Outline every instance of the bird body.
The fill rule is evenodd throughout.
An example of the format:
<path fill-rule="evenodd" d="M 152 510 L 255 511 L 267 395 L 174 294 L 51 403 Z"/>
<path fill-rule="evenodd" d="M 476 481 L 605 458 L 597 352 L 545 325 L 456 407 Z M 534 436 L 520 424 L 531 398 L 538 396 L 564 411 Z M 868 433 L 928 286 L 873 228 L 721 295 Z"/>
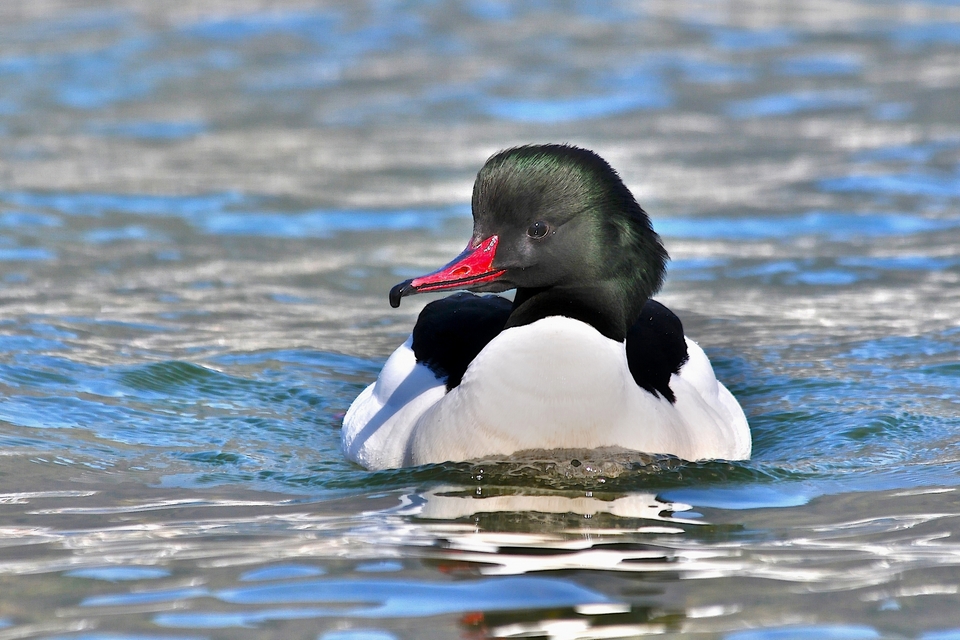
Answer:
<path fill-rule="evenodd" d="M 690 358 L 670 381 L 677 400 L 672 403 L 637 386 L 629 371 L 625 345 L 606 338 L 586 323 L 555 315 L 525 326 L 507 329 L 476 356 L 459 385 L 448 392 L 443 381 L 426 366 L 417 363 L 410 339 L 393 353 L 376 381 L 364 390 L 351 407 L 344 421 L 343 444 L 348 457 L 370 469 L 392 468 L 451 460 L 465 460 L 507 455 L 522 450 L 546 448 L 567 449 L 617 447 L 652 453 L 669 453 L 685 459 L 742 459 L 750 456 L 750 441 L 746 418 L 730 392 L 715 378 L 708 358 L 696 344 L 687 340 Z"/>
<path fill-rule="evenodd" d="M 684 336 L 679 318 L 650 297 L 662 281 L 666 253 L 645 214 L 610 166 L 590 151 L 558 145 L 509 149 L 491 158 L 479 173 L 473 199 L 474 235 L 464 252 L 439 271 L 403 282 L 390 292 L 392 306 L 411 293 L 451 289 L 497 292 L 516 287 L 515 299 L 459 293 L 426 305 L 410 338 L 389 357 L 376 381 L 359 394 L 344 417 L 342 439 L 345 456 L 370 470 L 502 456 L 529 449 L 585 449 L 615 447 L 694 460 L 750 458 L 750 433 L 744 413 L 730 392 L 718 381 L 702 348 Z"/>

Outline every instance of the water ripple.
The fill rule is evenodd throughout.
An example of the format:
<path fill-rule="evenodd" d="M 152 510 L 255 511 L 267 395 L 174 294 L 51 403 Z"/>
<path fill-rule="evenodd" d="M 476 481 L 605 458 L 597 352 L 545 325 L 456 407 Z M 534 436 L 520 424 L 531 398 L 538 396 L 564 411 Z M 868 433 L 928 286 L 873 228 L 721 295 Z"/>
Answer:
<path fill-rule="evenodd" d="M 43 1 L 0 12 L 0 285 L 0 594 L 0 638 L 310 637 L 325 640 L 380 640 L 427 636 L 591 638 L 657 634 L 710 638 L 861 637 L 943 639 L 956 637 L 957 514 L 960 273 L 958 252 L 957 8 L 955 2 L 798 4 L 777 8 L 721 3 L 612 5 L 593 2 L 384 2 L 311 8 L 295 3 L 102 2 L 83 8 Z M 661 299 L 675 309 L 748 413 L 756 443 L 752 461 L 695 463 L 619 451 L 554 452 L 370 473 L 344 460 L 339 443 L 342 413 L 408 333 L 425 298 L 393 311 L 383 296 L 396 281 L 438 266 L 458 252 L 469 235 L 470 183 L 484 159 L 499 148 L 537 141 L 567 141 L 596 149 L 618 169 L 649 212 L 674 259 Z"/>

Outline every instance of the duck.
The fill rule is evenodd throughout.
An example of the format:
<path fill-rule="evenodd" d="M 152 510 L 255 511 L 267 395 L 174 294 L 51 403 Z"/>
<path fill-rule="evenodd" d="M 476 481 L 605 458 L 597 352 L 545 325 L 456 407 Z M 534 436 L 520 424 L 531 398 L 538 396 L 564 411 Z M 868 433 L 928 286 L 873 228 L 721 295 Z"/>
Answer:
<path fill-rule="evenodd" d="M 612 448 L 690 460 L 748 460 L 752 449 L 750 429 L 742 407 L 715 374 L 708 357 L 696 342 L 686 337 L 679 317 L 652 297 L 662 287 L 668 255 L 649 218 L 615 169 L 595 152 L 565 143 L 512 147 L 492 155 L 477 173 L 472 195 L 473 233 L 464 250 L 443 268 L 399 283 L 388 292 L 390 305 L 397 309 L 404 297 L 429 292 L 459 291 L 424 305 L 408 339 L 389 356 L 377 378 L 352 403 L 343 418 L 341 440 L 344 457 L 372 471 L 436 463 L 498 459 L 525 451 Z M 515 290 L 512 300 L 497 294 Z"/>

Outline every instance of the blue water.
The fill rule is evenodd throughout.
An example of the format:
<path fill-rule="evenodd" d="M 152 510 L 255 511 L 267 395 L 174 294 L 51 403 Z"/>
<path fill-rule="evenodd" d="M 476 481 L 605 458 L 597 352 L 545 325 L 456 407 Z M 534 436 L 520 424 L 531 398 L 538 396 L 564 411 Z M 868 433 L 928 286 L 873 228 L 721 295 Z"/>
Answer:
<path fill-rule="evenodd" d="M 958 562 L 960 443 L 960 18 L 955 2 L 814 4 L 747 8 L 736 3 L 384 2 L 350 5 L 183 3 L 164 5 L 102 0 L 78 6 L 45 4 L 0 12 L 0 637 L 100 640 L 276 637 L 333 640 L 536 637 L 869 638 L 941 640 L 960 637 Z M 470 237 L 470 184 L 486 156 L 509 145 L 546 141 L 572 142 L 597 150 L 618 169 L 650 214 L 671 255 L 667 284 L 658 297 L 676 311 L 747 412 L 755 441 L 752 461 L 690 463 L 666 457 L 579 453 L 368 472 L 342 459 L 338 427 L 348 406 L 407 335 L 428 295 L 394 311 L 385 296 L 394 283 L 446 263 Z"/>

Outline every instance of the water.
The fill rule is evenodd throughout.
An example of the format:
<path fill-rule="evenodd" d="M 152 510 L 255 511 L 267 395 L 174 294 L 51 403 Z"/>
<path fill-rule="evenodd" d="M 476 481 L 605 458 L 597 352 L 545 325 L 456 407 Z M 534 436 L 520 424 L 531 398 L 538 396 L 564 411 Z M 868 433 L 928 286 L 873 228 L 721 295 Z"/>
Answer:
<path fill-rule="evenodd" d="M 758 4 L 742 2 L 374 2 L 370 3 L 47 1 L 0 6 L 0 637 L 87 640 L 242 638 L 377 640 L 465 637 L 615 638 L 649 635 L 737 640 L 900 638 L 946 640 L 960 637 L 960 410 L 960 5 L 950 1 Z M 393 311 L 385 296 L 394 283 L 442 264 L 460 250 L 470 230 L 469 195 L 474 175 L 489 154 L 515 143 L 568 141 L 595 149 L 617 167 L 653 218 L 673 258 L 661 300 L 679 313 L 749 415 L 755 441 L 753 461 L 730 464 L 582 452 L 371 473 L 347 463 L 339 453 L 339 421 L 350 402 L 408 333 L 427 295 Z"/>

